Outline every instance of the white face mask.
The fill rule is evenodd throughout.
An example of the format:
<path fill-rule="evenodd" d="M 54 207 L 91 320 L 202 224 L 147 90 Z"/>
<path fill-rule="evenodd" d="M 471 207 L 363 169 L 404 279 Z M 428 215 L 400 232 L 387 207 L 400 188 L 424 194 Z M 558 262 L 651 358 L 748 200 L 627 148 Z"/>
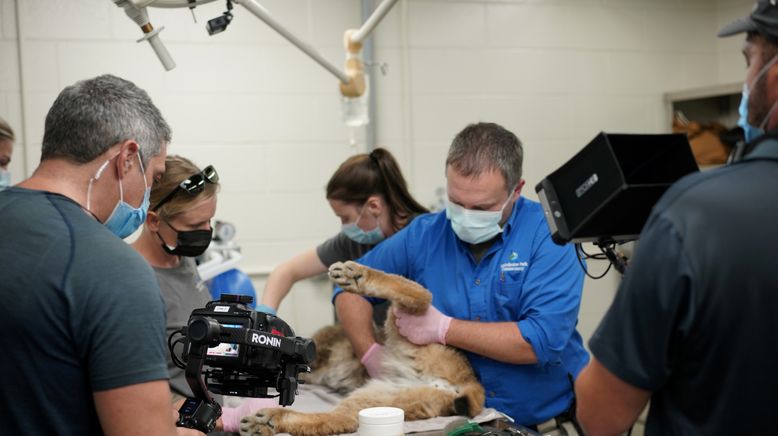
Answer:
<path fill-rule="evenodd" d="M 515 188 L 510 190 L 510 194 L 505 202 L 498 211 L 488 211 L 470 210 L 449 201 L 446 202 L 446 216 L 451 222 L 452 228 L 456 235 L 463 241 L 472 244 L 476 244 L 487 241 L 496 236 L 503 231 L 500 223 L 504 209 L 510 201 L 513 195 Z"/>

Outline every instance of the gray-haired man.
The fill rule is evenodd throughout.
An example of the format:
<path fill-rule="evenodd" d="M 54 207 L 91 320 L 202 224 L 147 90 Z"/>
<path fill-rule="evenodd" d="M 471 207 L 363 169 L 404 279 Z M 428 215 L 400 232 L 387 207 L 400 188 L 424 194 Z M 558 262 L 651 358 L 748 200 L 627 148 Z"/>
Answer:
<path fill-rule="evenodd" d="M 64 88 L 47 114 L 40 163 L 33 176 L 16 186 L 0 192 L 0 227 L 4 233 L 0 247 L 0 346 L 5 356 L 0 362 L 0 434 L 114 434 L 163 435 L 176 433 L 167 381 L 164 308 L 154 274 L 141 257 L 119 238 L 130 234 L 144 221 L 150 184 L 162 174 L 171 130 L 146 93 L 130 82 L 107 74 Z"/>

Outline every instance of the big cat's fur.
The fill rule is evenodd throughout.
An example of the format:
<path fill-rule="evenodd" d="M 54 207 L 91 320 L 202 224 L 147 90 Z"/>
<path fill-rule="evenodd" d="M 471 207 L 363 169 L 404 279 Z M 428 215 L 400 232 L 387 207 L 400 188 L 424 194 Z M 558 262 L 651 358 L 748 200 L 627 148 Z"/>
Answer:
<path fill-rule="evenodd" d="M 325 327 L 314 336 L 318 355 L 312 366 L 313 372 L 306 378 L 307 382 L 328 386 L 342 393 L 350 393 L 332 411 L 325 413 L 302 413 L 282 408 L 264 409 L 242 420 L 241 435 L 271 435 L 275 433 L 287 433 L 303 436 L 314 436 L 356 432 L 358 425 L 358 413 L 362 408 L 381 406 L 394 406 L 404 410 L 406 420 L 415 420 L 441 416 L 465 414 L 472 417 L 482 411 L 485 397 L 483 388 L 477 380 L 465 357 L 459 351 L 441 344 L 413 345 L 397 332 L 393 311 L 395 307 L 414 314 L 424 313 L 431 303 L 431 294 L 418 284 L 402 277 L 377 271 L 353 262 L 333 264 L 330 268 L 331 279 L 346 291 L 365 296 L 384 298 L 392 302 L 382 334 L 383 343 L 382 372 L 380 379 L 369 379 L 364 368 L 354 355 L 350 344 L 340 326 Z"/>

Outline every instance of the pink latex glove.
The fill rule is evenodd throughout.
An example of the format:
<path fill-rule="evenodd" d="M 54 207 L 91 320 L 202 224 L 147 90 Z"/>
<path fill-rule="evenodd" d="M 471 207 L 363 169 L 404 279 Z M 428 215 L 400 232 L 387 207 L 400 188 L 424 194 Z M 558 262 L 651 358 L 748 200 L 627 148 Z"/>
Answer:
<path fill-rule="evenodd" d="M 279 407 L 277 400 L 266 398 L 246 398 L 240 406 L 233 408 L 226 407 L 222 408 L 222 413 L 221 418 L 224 432 L 239 432 L 241 419 L 246 416 L 254 414 L 258 410 L 266 408 L 272 408 Z"/>
<path fill-rule="evenodd" d="M 360 361 L 366 369 L 371 378 L 381 378 L 381 369 L 384 347 L 377 343 L 373 343 L 367 351 L 362 357 Z"/>
<path fill-rule="evenodd" d="M 434 306 L 430 305 L 426 312 L 422 315 L 413 315 L 396 308 L 394 309 L 395 323 L 400 334 L 405 337 L 411 342 L 418 345 L 423 345 L 433 343 L 437 343 L 446 344 L 446 335 L 451 323 L 452 318 L 445 315 L 438 311 Z"/>

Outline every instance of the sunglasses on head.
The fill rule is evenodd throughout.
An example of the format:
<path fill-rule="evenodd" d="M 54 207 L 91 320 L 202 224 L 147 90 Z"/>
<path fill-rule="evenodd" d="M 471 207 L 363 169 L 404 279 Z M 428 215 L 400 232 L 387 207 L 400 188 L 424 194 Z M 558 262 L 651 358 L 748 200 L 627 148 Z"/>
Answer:
<path fill-rule="evenodd" d="M 204 190 L 206 183 L 216 184 L 219 179 L 218 174 L 213 166 L 209 165 L 200 172 L 192 175 L 177 185 L 175 189 L 168 194 L 150 210 L 155 211 L 172 199 L 178 191 L 183 191 L 192 196 L 196 196 Z"/>

